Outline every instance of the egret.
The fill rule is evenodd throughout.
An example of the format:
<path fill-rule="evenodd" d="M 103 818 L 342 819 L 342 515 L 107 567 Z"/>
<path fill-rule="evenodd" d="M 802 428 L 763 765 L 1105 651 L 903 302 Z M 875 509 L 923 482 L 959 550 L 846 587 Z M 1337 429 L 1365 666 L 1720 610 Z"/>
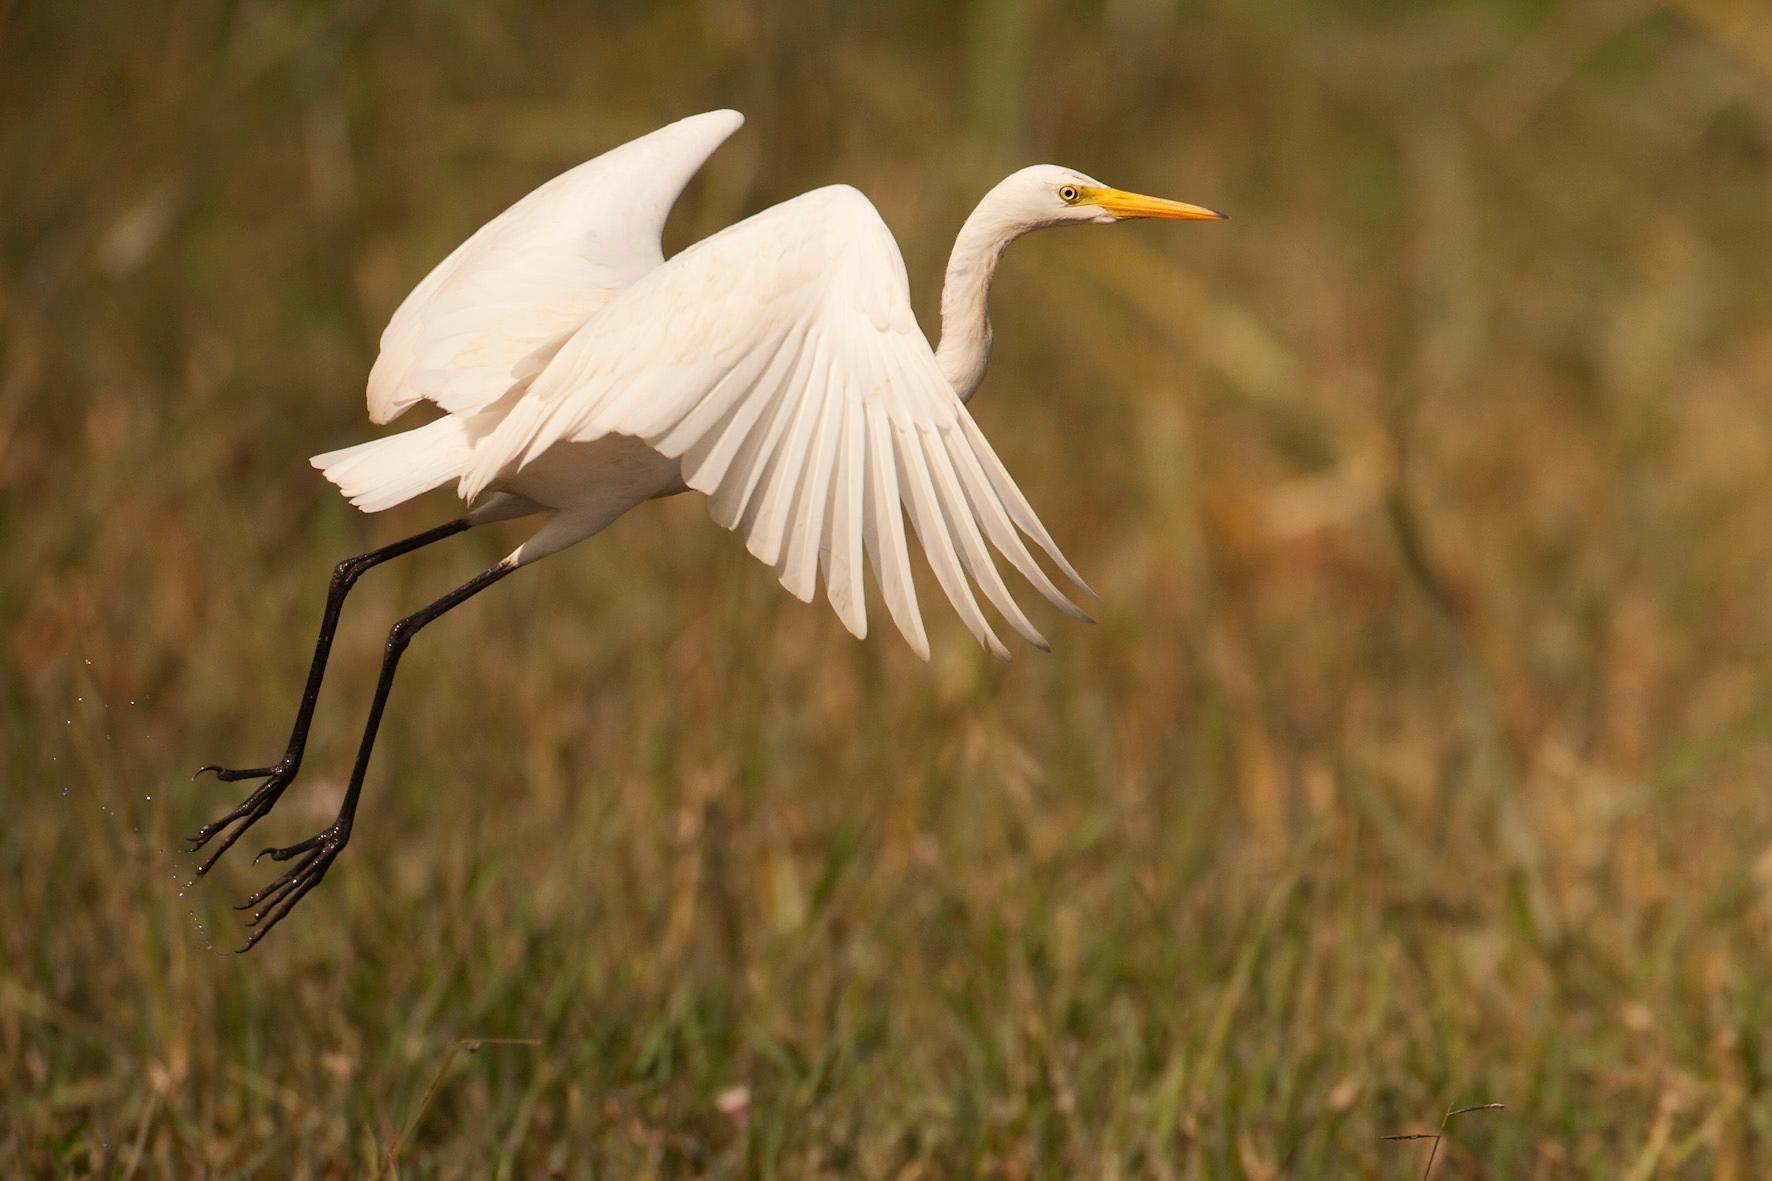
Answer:
<path fill-rule="evenodd" d="M 1030 540 L 1072 584 L 1089 593 L 965 409 L 986 371 L 992 340 L 987 295 L 1007 244 L 1033 229 L 1147 218 L 1220 219 L 1203 207 L 1121 191 L 1068 167 L 1025 167 L 992 188 L 962 225 L 945 272 L 939 345 L 932 349 L 913 318 L 903 257 L 869 199 L 850 186 L 824 187 L 768 208 L 664 260 L 660 236 L 669 211 L 695 171 L 744 121 L 735 110 L 686 117 L 553 178 L 478 230 L 425 277 L 392 315 L 367 382 L 369 418 L 381 425 L 426 400 L 443 413 L 421 427 L 312 457 L 312 464 L 363 512 L 381 511 L 452 482 L 467 511 L 438 527 L 342 561 L 334 568 L 311 665 L 285 754 L 268 767 L 201 767 L 224 781 L 262 780 L 241 803 L 191 838 L 193 851 L 217 840 L 199 875 L 270 811 L 298 773 L 338 620 L 348 591 L 369 568 L 489 522 L 536 516 L 540 526 L 506 558 L 392 627 L 357 755 L 335 821 L 309 839 L 258 854 L 295 865 L 249 898 L 248 951 L 322 881 L 349 839 L 376 736 L 403 651 L 422 627 L 524 566 L 592 536 L 641 503 L 694 489 L 796 598 L 811 601 L 820 573 L 831 608 L 854 636 L 865 637 L 864 553 L 894 624 L 920 657 L 929 653 L 913 583 L 903 518 L 908 517 L 941 589 L 978 642 L 1003 660 L 1010 655 L 982 613 L 973 583 L 1013 630 L 1041 649 L 1047 643 L 1011 595 L 990 553 L 993 549 L 1061 612 L 1087 619 L 1031 555 Z"/>

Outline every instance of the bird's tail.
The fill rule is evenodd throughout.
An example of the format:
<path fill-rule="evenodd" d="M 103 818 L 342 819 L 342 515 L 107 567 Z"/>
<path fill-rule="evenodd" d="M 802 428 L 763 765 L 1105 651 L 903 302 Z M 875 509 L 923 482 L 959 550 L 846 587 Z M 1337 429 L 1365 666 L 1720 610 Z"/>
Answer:
<path fill-rule="evenodd" d="M 389 508 L 459 478 L 471 458 L 471 445 L 465 422 L 452 414 L 427 425 L 391 436 L 313 456 L 310 460 L 359 510 L 374 512 Z"/>

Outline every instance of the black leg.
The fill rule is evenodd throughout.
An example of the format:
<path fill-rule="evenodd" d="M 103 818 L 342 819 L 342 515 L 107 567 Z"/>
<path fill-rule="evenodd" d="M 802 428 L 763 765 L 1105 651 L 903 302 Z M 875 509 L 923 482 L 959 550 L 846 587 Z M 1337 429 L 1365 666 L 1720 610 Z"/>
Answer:
<path fill-rule="evenodd" d="M 300 861 L 288 872 L 252 895 L 239 909 L 255 910 L 247 925 L 252 929 L 242 952 L 249 950 L 285 917 L 304 896 L 321 882 L 335 859 L 348 842 L 371 754 L 401 655 L 419 629 L 514 571 L 518 567 L 501 562 L 429 605 L 399 622 L 390 630 L 383 663 L 360 746 L 340 810 L 334 822 L 316 835 L 289 847 L 264 849 L 257 857 L 269 856 L 280 862 L 300 857 Z"/>
<path fill-rule="evenodd" d="M 225 782 L 264 777 L 264 781 L 238 807 L 202 828 L 189 842 L 191 852 L 201 849 L 217 836 L 226 833 L 218 847 L 197 869 L 199 876 L 206 874 L 229 848 L 273 807 L 299 770 L 334 636 L 346 596 L 361 574 L 375 566 L 471 528 L 468 518 L 462 517 L 392 544 L 342 561 L 335 567 L 307 681 L 285 753 L 277 763 L 265 767 L 233 769 L 210 764 L 198 769 L 193 779 L 209 771 Z"/>

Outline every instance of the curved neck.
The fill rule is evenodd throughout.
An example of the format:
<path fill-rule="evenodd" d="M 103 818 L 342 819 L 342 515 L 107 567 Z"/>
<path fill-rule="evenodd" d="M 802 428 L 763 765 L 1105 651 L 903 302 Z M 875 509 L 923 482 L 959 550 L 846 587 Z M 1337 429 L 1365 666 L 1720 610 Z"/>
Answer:
<path fill-rule="evenodd" d="M 963 224 L 947 265 L 941 303 L 941 337 L 935 354 L 940 368 L 963 402 L 969 400 L 982 380 L 989 361 L 992 337 L 988 306 L 990 285 L 999 260 L 1008 244 L 1030 228 L 986 211 L 992 203 L 989 193 Z"/>

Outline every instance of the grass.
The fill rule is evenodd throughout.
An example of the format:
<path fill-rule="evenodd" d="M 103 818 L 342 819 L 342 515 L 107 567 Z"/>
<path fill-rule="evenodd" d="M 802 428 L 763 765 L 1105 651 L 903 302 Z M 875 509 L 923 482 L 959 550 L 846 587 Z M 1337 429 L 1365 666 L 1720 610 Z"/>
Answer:
<path fill-rule="evenodd" d="M 1772 925 L 1772 415 L 1769 44 L 1749 2 L 1030 6 L 626 5 L 615 15 L 506 5 L 224 5 L 192 0 L 153 11 L 78 4 L 0 8 L 0 783 L 0 1171 L 10 1176 L 1411 1177 L 1446 1112 L 1505 1103 L 1446 1123 L 1439 1177 L 1757 1177 L 1768 1168 Z M 797 605 L 689 498 L 640 509 L 590 545 L 525 572 L 422 635 L 402 670 L 353 843 L 323 888 L 249 958 L 228 906 L 266 878 L 237 853 L 196 890 L 178 841 L 241 791 L 186 779 L 199 762 L 268 759 L 282 743 L 332 562 L 442 518 L 445 500 L 361 518 L 306 468 L 305 455 L 364 436 L 360 392 L 381 323 L 423 271 L 486 216 L 562 167 L 680 113 L 730 103 L 752 116 L 672 221 L 671 246 L 814 183 L 860 184 L 899 233 L 925 314 L 951 234 L 978 193 L 1011 165 L 1044 158 L 1233 212 L 1231 224 L 1047 234 L 1017 246 L 996 291 L 998 358 L 975 411 L 1062 544 L 1104 597 L 1094 629 L 1042 617 L 1057 650 L 998 667 L 937 610 L 928 666 L 885 633 L 855 644 L 825 608 Z M 254 837 L 300 839 L 332 815 L 387 625 L 515 544 L 487 530 L 371 573 L 347 613 L 304 777 Z"/>

